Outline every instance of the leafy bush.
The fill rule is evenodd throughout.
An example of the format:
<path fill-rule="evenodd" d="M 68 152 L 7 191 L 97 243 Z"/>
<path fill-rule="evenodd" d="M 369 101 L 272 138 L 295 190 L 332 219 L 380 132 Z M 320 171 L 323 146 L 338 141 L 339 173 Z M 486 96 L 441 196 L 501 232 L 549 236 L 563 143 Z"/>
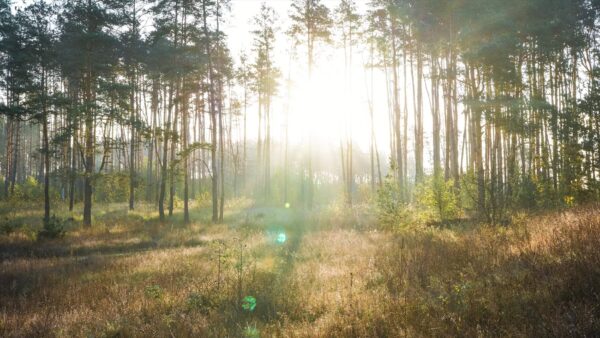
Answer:
<path fill-rule="evenodd" d="M 129 173 L 125 172 L 114 172 L 116 173 L 111 173 L 99 175 L 94 181 L 94 197 L 96 201 L 109 203 L 114 202 L 124 202 L 128 201 L 130 180 Z M 135 183 L 136 194 L 139 190 L 141 194 L 143 188 L 139 179 Z"/>
<path fill-rule="evenodd" d="M 528 209 L 533 209 L 537 207 L 537 202 L 539 194 L 538 187 L 534 180 L 529 176 L 524 176 L 516 185 L 516 195 L 514 198 L 516 205 L 521 208 Z"/>
<path fill-rule="evenodd" d="M 18 202 L 42 202 L 44 197 L 43 192 L 43 185 L 38 182 L 35 177 L 29 176 L 24 182 L 15 185 L 14 193 L 10 197 L 11 200 Z"/>
<path fill-rule="evenodd" d="M 397 183 L 392 176 L 388 175 L 384 181 L 382 186 L 377 192 L 376 200 L 378 212 L 378 219 L 382 227 L 389 228 L 404 227 L 412 223 L 413 219 L 409 206 L 402 199 L 401 191 Z"/>
<path fill-rule="evenodd" d="M 6 218 L 1 221 L 0 222 L 0 234 L 4 234 L 6 235 L 10 234 L 15 231 L 18 226 L 18 225 L 14 223 L 16 222 L 10 221 Z"/>
<path fill-rule="evenodd" d="M 145 287 L 144 293 L 147 298 L 155 299 L 159 299 L 162 298 L 163 294 L 163 289 L 159 286 L 161 285 L 150 285 Z"/>
<path fill-rule="evenodd" d="M 186 305 L 189 310 L 194 310 L 198 311 L 203 314 L 208 314 L 209 310 L 216 307 L 214 300 L 207 296 L 196 292 L 191 292 L 188 296 L 186 300 Z"/>
<path fill-rule="evenodd" d="M 204 192 L 197 193 L 196 200 L 197 206 L 201 208 L 208 207 L 210 206 L 212 202 L 210 192 L 206 191 L 202 191 Z"/>
<path fill-rule="evenodd" d="M 60 238 L 64 237 L 66 231 L 65 227 L 67 222 L 53 215 L 49 220 L 45 222 L 43 227 L 38 233 L 38 239 L 51 239 Z"/>
<path fill-rule="evenodd" d="M 425 213 L 426 217 L 440 220 L 442 222 L 453 219 L 459 216 L 460 212 L 458 205 L 458 198 L 454 188 L 454 180 L 445 180 L 440 174 L 437 177 L 433 176 L 429 177 L 422 183 L 416 187 L 416 198 L 418 205 L 422 208 Z"/>

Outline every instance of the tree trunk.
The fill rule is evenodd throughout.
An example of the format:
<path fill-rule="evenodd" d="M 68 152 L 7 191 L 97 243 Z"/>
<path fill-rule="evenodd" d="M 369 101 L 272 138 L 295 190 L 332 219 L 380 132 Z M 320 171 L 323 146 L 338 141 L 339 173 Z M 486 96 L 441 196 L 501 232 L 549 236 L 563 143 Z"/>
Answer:
<path fill-rule="evenodd" d="M 91 111 L 88 110 L 85 123 L 86 127 L 85 134 L 85 162 L 84 191 L 84 200 L 83 223 L 85 227 L 90 227 L 92 223 L 91 215 L 92 207 L 92 196 L 93 190 L 92 181 L 95 169 L 95 153 L 94 128 L 94 119 Z"/>
<path fill-rule="evenodd" d="M 50 165 L 49 147 L 48 136 L 48 122 L 46 113 L 45 113 L 43 125 L 43 138 L 44 160 L 44 222 L 48 222 L 50 218 L 50 198 L 49 194 L 50 176 L 49 177 Z"/>
<path fill-rule="evenodd" d="M 135 96 L 136 85 L 135 80 L 135 71 L 131 77 L 130 82 L 132 86 L 130 96 L 130 120 L 131 128 L 130 141 L 130 145 L 129 182 L 129 210 L 134 210 L 135 174 L 135 127 L 136 119 Z"/>
<path fill-rule="evenodd" d="M 169 87 L 169 96 L 167 106 L 167 119 L 164 130 L 163 134 L 163 140 L 161 170 L 161 175 L 158 206 L 159 206 L 159 217 L 162 222 L 165 218 L 164 203 L 166 195 L 166 184 L 168 176 L 167 170 L 168 156 L 168 143 L 170 136 L 171 130 L 171 121 L 173 101 L 173 88 L 172 83 Z"/>
<path fill-rule="evenodd" d="M 184 183 L 183 192 L 184 196 L 183 200 L 184 204 L 184 223 L 187 224 L 190 222 L 189 209 L 189 195 L 188 197 L 189 191 L 188 185 L 189 181 L 189 163 L 188 158 L 190 154 L 187 153 L 188 147 L 188 128 L 189 130 L 188 121 L 188 99 L 187 95 L 184 95 L 182 105 L 182 148 L 183 146 L 182 153 L 184 154 L 183 161 L 183 166 L 182 168 L 184 176 Z"/>
<path fill-rule="evenodd" d="M 420 43 L 417 43 L 417 49 L 416 53 L 417 63 L 417 77 L 416 82 L 417 97 L 415 103 L 416 106 L 415 111 L 415 178 L 417 183 L 421 181 L 424 175 L 423 158 L 423 131 L 422 108 L 422 90 L 423 68 L 423 63 Z M 414 85 L 414 79 L 413 81 L 413 87 Z"/>
<path fill-rule="evenodd" d="M 437 179 L 441 173 L 440 138 L 440 129 L 439 106 L 439 95 L 438 93 L 439 87 L 438 60 L 435 51 L 431 56 L 431 79 L 432 119 L 433 126 L 432 130 L 433 136 L 433 155 L 434 177 Z"/>

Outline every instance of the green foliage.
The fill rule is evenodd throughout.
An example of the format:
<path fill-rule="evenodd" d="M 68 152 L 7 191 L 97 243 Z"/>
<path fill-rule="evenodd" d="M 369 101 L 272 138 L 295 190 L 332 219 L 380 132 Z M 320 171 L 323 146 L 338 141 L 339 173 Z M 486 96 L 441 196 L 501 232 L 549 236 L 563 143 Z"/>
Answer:
<path fill-rule="evenodd" d="M 392 176 L 388 175 L 385 179 L 381 188 L 377 192 L 376 200 L 378 212 L 378 219 L 382 227 L 393 229 L 399 227 L 405 227 L 411 224 L 413 219 L 410 212 L 408 204 L 402 201 L 401 196 L 401 192 L 396 180 Z"/>
<path fill-rule="evenodd" d="M 94 182 L 94 197 L 97 202 L 113 203 L 118 202 L 124 202 L 128 201 L 129 193 L 130 176 L 128 172 L 116 172 L 98 175 Z M 143 193 L 144 189 L 143 181 L 139 178 L 136 178 L 136 193 Z"/>
<path fill-rule="evenodd" d="M 11 208 L 17 207 L 22 205 L 31 206 L 32 203 L 39 204 L 43 203 L 44 197 L 44 190 L 43 183 L 40 183 L 35 177 L 29 176 L 22 182 L 15 184 L 14 191 L 6 202 L 8 207 Z M 50 187 L 49 194 L 50 199 L 54 201 L 59 201 L 59 193 L 54 187 Z"/>
<path fill-rule="evenodd" d="M 15 222 L 8 219 L 3 219 L 0 223 L 0 234 L 4 235 L 8 235 L 15 231 L 18 227 L 19 226 Z"/>
<path fill-rule="evenodd" d="M 65 237 L 67 221 L 53 215 L 49 220 L 45 221 L 42 229 L 38 232 L 37 239 L 53 239 Z"/>
<path fill-rule="evenodd" d="M 304 43 L 308 44 L 310 49 L 316 42 L 321 41 L 327 43 L 331 42 L 331 27 L 333 23 L 332 19 L 330 15 L 330 10 L 318 0 L 294 0 L 291 6 L 290 17 L 292 24 L 288 32 L 289 35 L 294 39 L 297 44 Z"/>
<path fill-rule="evenodd" d="M 460 183 L 460 194 L 459 198 L 460 206 L 463 212 L 469 214 L 474 214 L 477 209 L 477 182 L 475 173 L 471 169 L 461 176 Z"/>
<path fill-rule="evenodd" d="M 556 194 L 550 181 L 545 181 L 528 175 L 523 177 L 517 177 L 512 184 L 513 188 L 513 195 L 508 197 L 512 209 L 522 209 L 531 210 L 539 208 L 547 208 L 556 206 L 555 196 Z"/>
<path fill-rule="evenodd" d="M 33 177 L 29 176 L 24 182 L 20 184 L 16 184 L 14 192 L 11 196 L 11 199 L 22 201 L 33 202 L 39 202 L 43 201 L 43 186 Z"/>
<path fill-rule="evenodd" d="M 174 168 L 175 167 L 180 165 L 183 159 L 188 158 L 196 151 L 199 150 L 210 150 L 212 146 L 208 143 L 198 142 L 194 142 L 196 143 L 189 144 L 186 149 L 181 151 L 177 153 L 177 159 L 171 164 Z"/>
<path fill-rule="evenodd" d="M 162 298 L 164 292 L 160 285 L 154 284 L 156 285 L 149 285 L 145 287 L 144 291 L 144 295 L 148 298 L 157 300 Z"/>
<path fill-rule="evenodd" d="M 460 214 L 460 210 L 458 206 L 458 199 L 457 194 L 454 188 L 454 180 L 446 180 L 440 175 L 436 177 L 434 176 L 427 177 L 425 181 L 417 185 L 415 195 L 417 203 L 424 213 L 424 216 L 429 219 L 435 219 L 443 222 L 457 218 Z"/>
<path fill-rule="evenodd" d="M 526 209 L 532 209 L 537 207 L 537 203 L 539 192 L 538 187 L 534 180 L 527 176 L 517 182 L 516 187 L 516 195 L 514 200 L 519 207 Z"/>
<path fill-rule="evenodd" d="M 209 207 L 211 204 L 211 197 L 210 192 L 206 191 L 203 191 L 196 194 L 196 204 L 198 207 L 205 208 Z"/>
<path fill-rule="evenodd" d="M 564 202 L 566 206 L 571 207 L 575 206 L 574 205 L 575 198 L 572 196 L 565 196 L 564 198 Z"/>
<path fill-rule="evenodd" d="M 207 315 L 210 310 L 216 307 L 215 301 L 208 296 L 197 292 L 193 292 L 188 295 L 186 302 L 186 306 L 188 310 L 198 311 L 203 314 Z"/>

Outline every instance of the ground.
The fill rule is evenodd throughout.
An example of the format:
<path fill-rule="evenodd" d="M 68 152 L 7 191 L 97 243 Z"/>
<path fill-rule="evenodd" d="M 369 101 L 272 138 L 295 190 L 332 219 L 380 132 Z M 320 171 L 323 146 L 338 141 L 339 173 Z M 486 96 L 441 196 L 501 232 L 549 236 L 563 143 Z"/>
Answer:
<path fill-rule="evenodd" d="M 228 205 L 224 224 L 209 224 L 206 209 L 195 208 L 192 225 L 182 225 L 179 213 L 169 222 L 159 224 L 151 206 L 143 205 L 130 212 L 124 204 L 97 205 L 93 228 L 82 228 L 75 213 L 64 239 L 36 239 L 36 221 L 41 211 L 25 207 L 4 212 L 5 231 L 0 237 L 0 336 L 185 337 L 299 337 L 498 336 L 594 336 L 600 333 L 600 216 L 595 205 L 554 212 L 514 215 L 511 225 L 499 227 L 474 224 L 444 228 L 417 226 L 404 229 L 382 229 L 377 226 L 371 207 L 356 207 L 352 212 L 343 208 L 329 208 L 311 213 L 283 206 L 258 208 L 249 201 L 237 201 Z M 62 218 L 72 214 L 59 211 Z"/>

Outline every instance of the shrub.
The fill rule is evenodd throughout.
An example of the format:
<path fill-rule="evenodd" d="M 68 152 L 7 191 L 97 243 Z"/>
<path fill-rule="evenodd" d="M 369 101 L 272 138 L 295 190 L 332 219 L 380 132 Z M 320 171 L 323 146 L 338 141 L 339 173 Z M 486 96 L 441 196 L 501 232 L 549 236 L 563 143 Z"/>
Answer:
<path fill-rule="evenodd" d="M 162 298 L 163 294 L 163 289 L 159 286 L 161 285 L 150 285 L 145 287 L 144 293 L 147 298 L 154 299 L 158 299 Z"/>
<path fill-rule="evenodd" d="M 24 182 L 15 185 L 14 193 L 10 197 L 11 200 L 19 203 L 26 202 L 39 202 L 43 201 L 44 196 L 43 191 L 43 185 L 38 182 L 33 176 L 28 176 Z"/>
<path fill-rule="evenodd" d="M 3 208 L 0 209 L 0 215 L 2 215 L 0 221 L 0 234 L 8 235 L 18 230 L 19 229 L 23 228 L 23 219 L 16 216 L 16 211 L 19 207 L 13 200 L 9 200 L 3 204 Z"/>
<path fill-rule="evenodd" d="M 386 228 L 404 227 L 412 223 L 413 219 L 408 204 L 403 201 L 401 191 L 397 183 L 392 176 L 388 175 L 384 181 L 382 186 L 377 192 L 376 200 L 378 211 L 378 218 L 380 225 Z"/>
<path fill-rule="evenodd" d="M 186 300 L 186 307 L 190 310 L 194 310 L 198 311 L 203 314 L 208 314 L 210 309 L 212 309 L 216 307 L 214 300 L 207 296 L 196 292 L 191 292 L 188 296 Z"/>
<path fill-rule="evenodd" d="M 108 203 L 115 202 L 124 202 L 128 201 L 129 195 L 129 190 L 130 178 L 128 173 L 124 172 L 117 172 L 113 173 L 98 175 L 94 181 L 94 199 L 99 202 L 104 202 Z M 140 182 L 136 182 L 137 185 Z"/>
<path fill-rule="evenodd" d="M 60 238 L 64 237 L 66 231 L 65 227 L 67 222 L 53 215 L 49 220 L 45 222 L 43 227 L 38 233 L 38 239 L 51 239 Z"/>
<path fill-rule="evenodd" d="M 454 180 L 445 180 L 441 175 L 429 177 L 416 187 L 416 199 L 418 204 L 423 210 L 428 218 L 436 218 L 443 222 L 449 220 L 453 219 L 459 216 L 460 212 L 457 195 L 454 190 Z"/>
<path fill-rule="evenodd" d="M 12 221 L 10 221 L 6 218 L 5 218 L 1 221 L 0 222 L 0 234 L 3 234 L 8 235 L 15 231 L 15 229 L 19 226 Z"/>
<path fill-rule="evenodd" d="M 210 192 L 206 191 L 202 191 L 204 192 L 197 193 L 196 200 L 197 206 L 200 208 L 210 207 L 212 202 Z"/>

